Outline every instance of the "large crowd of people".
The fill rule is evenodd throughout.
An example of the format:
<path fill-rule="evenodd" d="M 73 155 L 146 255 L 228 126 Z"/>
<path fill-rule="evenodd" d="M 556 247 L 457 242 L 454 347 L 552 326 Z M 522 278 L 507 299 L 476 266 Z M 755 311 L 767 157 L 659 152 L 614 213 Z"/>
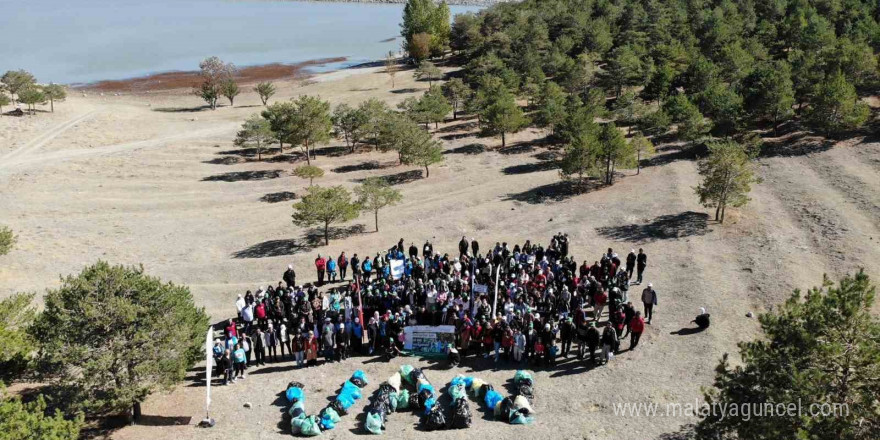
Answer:
<path fill-rule="evenodd" d="M 246 377 L 247 366 L 294 360 L 299 368 L 345 359 L 350 356 L 396 356 L 402 352 L 404 327 L 412 325 L 451 325 L 456 329 L 456 342 L 448 348 L 452 363 L 459 363 L 471 356 L 491 358 L 496 362 L 529 363 L 535 368 L 552 365 L 560 357 L 575 356 L 597 364 L 608 363 L 620 349 L 621 341 L 629 336 L 629 351 L 636 348 L 646 325 L 651 323 L 658 295 L 650 282 L 639 293 L 632 287 L 641 285 L 649 259 L 643 249 L 631 250 L 623 259 L 610 247 L 598 260 L 578 262 L 571 252 L 568 234 L 559 233 L 545 246 L 528 240 L 521 244 L 496 243 L 484 252 L 476 239 L 461 238 L 456 254 L 439 253 L 428 240 L 421 247 L 401 241 L 375 256 L 342 253 L 334 258 L 318 254 L 315 263 L 317 282 L 298 284 L 295 269 L 289 265 L 277 286 L 268 285 L 239 295 L 235 302 L 237 317 L 229 320 L 223 331 L 225 338 L 216 340 L 214 349 L 217 371 L 227 384 Z"/>

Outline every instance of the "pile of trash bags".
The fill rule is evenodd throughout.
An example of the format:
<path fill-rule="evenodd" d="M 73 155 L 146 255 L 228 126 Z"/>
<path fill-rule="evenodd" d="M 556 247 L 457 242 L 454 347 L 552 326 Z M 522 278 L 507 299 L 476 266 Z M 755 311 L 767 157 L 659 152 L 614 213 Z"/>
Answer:
<path fill-rule="evenodd" d="M 362 370 L 356 370 L 350 379 L 345 382 L 335 400 L 331 402 L 328 406 L 321 411 L 321 416 L 320 420 L 322 429 L 327 430 L 333 429 L 340 419 L 340 416 L 346 415 L 355 402 L 362 397 L 361 388 L 365 387 L 368 383 L 366 376 Z"/>
<path fill-rule="evenodd" d="M 454 429 L 462 429 L 469 428 L 472 422 L 472 416 L 469 405 L 466 388 L 465 377 L 460 375 L 454 378 L 448 385 L 448 392 L 452 400 L 450 407 L 449 422 L 449 428 Z"/>
<path fill-rule="evenodd" d="M 399 401 L 399 392 L 401 384 L 400 373 L 394 373 L 387 381 L 383 382 L 373 396 L 370 403 L 366 409 L 366 416 L 364 424 L 364 429 L 373 434 L 379 435 L 385 427 L 388 414 L 398 409 Z"/>
<path fill-rule="evenodd" d="M 482 400 L 488 409 L 495 410 L 498 404 L 503 400 L 503 396 L 499 392 L 495 391 L 493 386 L 478 378 L 471 378 L 465 377 L 464 380 L 467 391 L 474 399 L 479 401 Z"/>
<path fill-rule="evenodd" d="M 291 417 L 291 430 L 294 435 L 315 436 L 321 434 L 320 419 L 316 416 L 307 416 L 305 412 L 305 406 L 304 385 L 298 382 L 290 382 L 285 393 L 286 398 L 291 402 L 291 406 L 288 412 Z"/>
<path fill-rule="evenodd" d="M 291 430 L 293 435 L 318 436 L 322 431 L 333 429 L 347 411 L 361 396 L 361 388 L 369 384 L 363 371 L 357 370 L 348 381 L 344 383 L 340 392 L 333 401 L 316 415 L 306 415 L 304 403 L 305 402 L 304 385 L 298 382 L 290 382 L 285 393 L 286 398 L 292 403 L 288 412 L 291 418 Z"/>
<path fill-rule="evenodd" d="M 520 370 L 515 373 L 513 380 L 514 382 L 515 393 L 508 397 L 503 399 L 499 405 L 495 407 L 495 414 L 496 418 L 505 419 L 511 424 L 530 424 L 534 422 L 532 405 L 534 401 L 534 382 L 532 376 L 526 371 Z"/>

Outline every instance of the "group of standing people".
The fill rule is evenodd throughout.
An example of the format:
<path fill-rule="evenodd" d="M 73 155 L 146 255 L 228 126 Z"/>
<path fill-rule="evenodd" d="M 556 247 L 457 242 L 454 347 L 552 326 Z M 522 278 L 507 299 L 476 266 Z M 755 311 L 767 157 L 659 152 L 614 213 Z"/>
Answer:
<path fill-rule="evenodd" d="M 651 283 L 640 293 L 644 314 L 630 300 L 631 287 L 641 284 L 649 260 L 643 249 L 632 250 L 623 260 L 610 248 L 591 264 L 585 260 L 579 265 L 571 253 L 568 234 L 558 233 L 545 245 L 527 240 L 521 245 L 497 242 L 483 253 L 477 239 L 462 237 L 456 254 L 440 254 L 428 240 L 420 248 L 411 242 L 407 248 L 403 240 L 374 256 L 342 253 L 335 258 L 318 255 L 315 260 L 316 284 L 299 285 L 292 265 L 282 274 L 282 282 L 239 295 L 236 301 L 237 318 L 230 320 L 214 349 L 218 367 L 228 382 L 246 377 L 247 366 L 292 359 L 301 367 L 315 365 L 322 356 L 326 362 L 341 361 L 352 355 L 399 354 L 403 346 L 403 328 L 410 325 L 454 325 L 457 339 L 449 348 L 451 357 L 458 361 L 470 354 L 513 362 L 530 362 L 536 365 L 551 365 L 558 356 L 568 357 L 575 342 L 578 357 L 595 361 L 599 349 L 604 363 L 619 351 L 621 338 L 630 335 L 630 349 L 635 349 L 645 328 L 651 321 L 658 296 Z M 328 289 L 319 289 L 327 283 L 339 283 Z"/>

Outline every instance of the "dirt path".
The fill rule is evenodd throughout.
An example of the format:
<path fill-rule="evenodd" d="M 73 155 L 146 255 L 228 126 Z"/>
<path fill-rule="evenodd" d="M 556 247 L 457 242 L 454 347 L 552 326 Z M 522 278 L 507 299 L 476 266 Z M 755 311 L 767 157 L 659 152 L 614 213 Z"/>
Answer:
<path fill-rule="evenodd" d="M 93 110 L 79 116 L 75 117 L 52 128 L 42 133 L 31 141 L 21 147 L 6 154 L 0 157 L 0 169 L 14 165 L 18 162 L 16 159 L 41 148 L 71 128 L 96 114 L 97 110 Z"/>
<path fill-rule="evenodd" d="M 758 172 L 766 181 L 754 188 L 749 206 L 729 212 L 725 226 L 715 224 L 692 192 L 698 180 L 694 162 L 673 154 L 671 162 L 660 158 L 637 175 L 629 169 L 613 186 L 575 195 L 562 183 L 552 159 L 559 152 L 540 144 L 545 132 L 531 128 L 508 138 L 508 148 L 500 149 L 500 139 L 476 136 L 474 120 L 465 119 L 441 125 L 434 135 L 443 141 L 446 163 L 431 167 L 429 179 L 418 167 L 397 166 L 397 156 L 362 149 L 351 155 L 339 139 L 319 148 L 316 164 L 326 172 L 315 184 L 353 187 L 368 176 L 386 176 L 404 194 L 402 204 L 380 212 L 380 232 L 373 232 L 373 215 L 367 214 L 341 227 L 327 247 L 312 231 L 291 224 L 291 205 L 309 184 L 289 174 L 299 156 L 286 148 L 285 155 L 267 154 L 261 161 L 231 145 L 235 131 L 244 119 L 263 108 L 256 95 L 246 90 L 233 108 L 201 111 L 197 98 L 182 92 L 118 96 L 72 96 L 52 114 L 0 120 L 0 212 L 19 237 L 17 248 L 0 262 L 0 296 L 19 291 L 42 291 L 57 285 L 59 274 L 74 273 L 99 258 L 122 264 L 143 264 L 149 273 L 190 287 L 196 300 L 217 320 L 232 315 L 236 294 L 278 281 L 285 266 L 292 263 L 303 281 L 312 281 L 315 254 L 374 253 L 401 239 L 420 245 L 429 238 L 438 250 L 452 252 L 462 235 L 478 238 L 485 250 L 498 241 L 544 243 L 556 232 L 569 232 L 577 260 L 593 262 L 609 246 L 624 256 L 631 248 L 644 247 L 650 258 L 646 278 L 661 294 L 656 316 L 636 351 L 622 353 L 608 366 L 596 368 L 569 358 L 552 368 L 536 371 L 538 420 L 531 426 L 511 427 L 477 411 L 471 430 L 422 433 L 415 414 L 393 414 L 385 436 L 392 439 L 496 437 L 544 438 L 551 431 L 558 439 L 645 440 L 675 431 L 691 418 L 622 417 L 613 413 L 614 403 L 692 402 L 711 381 L 718 358 L 758 332 L 756 320 L 744 317 L 747 311 L 760 312 L 788 297 L 792 289 L 818 285 L 824 272 L 835 277 L 863 265 L 873 277 L 880 277 L 878 224 L 880 143 L 846 144 L 809 156 L 760 159 Z M 215 389 L 213 413 L 220 424 L 210 431 L 191 426 L 203 415 L 204 389 L 197 370 L 174 392 L 152 396 L 143 406 L 150 422 L 113 432 L 113 439 L 289 439 L 282 415 L 286 406 L 278 395 L 290 379 L 307 382 L 308 410 L 317 411 L 354 369 L 364 368 L 371 380 L 370 393 L 404 361 L 427 368 L 429 380 L 442 386 L 458 373 L 478 375 L 501 388 L 517 366 L 470 358 L 464 368 L 449 371 L 440 364 L 414 358 L 388 363 L 359 358 L 337 365 L 298 371 L 287 361 L 252 370 L 243 383 Z M 319 76 L 320 82 L 278 84 L 277 101 L 307 93 L 354 105 L 373 96 L 392 105 L 428 87 L 405 72 L 398 73 L 394 90 L 381 68 Z M 363 400 L 328 437 L 358 437 Z M 685 332 L 701 305 L 713 315 L 713 326 L 701 333 Z M 640 309 L 639 285 L 629 295 Z"/>

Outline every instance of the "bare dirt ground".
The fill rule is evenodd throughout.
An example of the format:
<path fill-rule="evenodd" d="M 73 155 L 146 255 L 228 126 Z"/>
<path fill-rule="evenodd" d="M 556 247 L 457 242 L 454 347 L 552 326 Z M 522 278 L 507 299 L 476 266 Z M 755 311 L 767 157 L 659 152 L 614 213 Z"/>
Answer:
<path fill-rule="evenodd" d="M 0 295 L 55 287 L 60 274 L 74 273 L 98 259 L 127 264 L 143 264 L 148 272 L 191 287 L 198 302 L 217 320 L 233 315 L 236 293 L 278 281 L 286 264 L 294 264 L 301 279 L 311 280 L 314 255 L 378 251 L 402 238 L 419 244 L 430 238 L 439 250 L 453 249 L 462 235 L 475 236 L 487 248 L 496 241 L 546 243 L 558 230 L 570 233 L 576 257 L 593 261 L 610 245 L 623 255 L 632 247 L 644 247 L 650 258 L 646 276 L 660 294 L 656 317 L 636 351 L 623 353 L 608 366 L 589 370 L 586 364 L 570 359 L 536 373 L 537 421 L 531 426 L 510 426 L 478 412 L 469 431 L 418 432 L 418 417 L 407 412 L 390 415 L 386 438 L 463 438 L 475 436 L 576 439 L 664 439 L 695 418 L 617 416 L 612 408 L 615 403 L 688 403 L 700 397 L 700 388 L 712 384 L 713 369 L 724 352 L 735 352 L 737 342 L 758 335 L 758 323 L 745 314 L 764 311 L 786 298 L 793 289 L 820 284 L 823 272 L 835 277 L 862 267 L 880 280 L 880 146 L 875 139 L 854 138 L 837 144 L 792 133 L 760 159 L 759 173 L 765 181 L 754 189 L 751 203 L 718 226 L 698 203 L 692 189 L 699 182 L 693 155 L 668 147 L 637 175 L 628 169 L 616 185 L 573 195 L 561 183 L 551 161 L 554 153 L 537 141 L 545 134 L 533 128 L 508 138 L 508 148 L 500 149 L 500 139 L 475 137 L 473 119 L 444 123 L 435 133 L 444 143 L 446 162 L 424 178 L 422 169 L 396 165 L 396 155 L 365 151 L 349 154 L 340 140 L 319 148 L 316 164 L 327 172 L 316 184 L 353 186 L 367 176 L 390 176 L 405 196 L 402 205 L 380 212 L 380 232 L 374 234 L 371 214 L 340 228 L 328 247 L 290 221 L 292 193 L 301 195 L 308 183 L 289 175 L 300 154 L 290 151 L 257 159 L 232 147 L 233 134 L 246 117 L 261 110 L 257 96 L 248 91 L 237 99 L 236 106 L 204 111 L 198 99 L 181 90 L 122 96 L 75 93 L 52 113 L 23 118 L 0 117 L 0 224 L 7 224 L 19 234 L 18 248 L 0 260 Z M 388 364 L 358 357 L 340 364 L 297 371 L 289 361 L 250 371 L 247 379 L 232 386 L 214 388 L 212 412 L 219 425 L 207 431 L 193 427 L 204 414 L 203 371 L 194 370 L 184 385 L 169 393 L 152 396 L 144 405 L 145 423 L 110 433 L 116 439 L 270 439 L 290 436 L 282 417 L 287 405 L 279 396 L 290 379 L 307 383 L 307 409 L 317 412 L 356 368 L 363 368 L 371 381 L 367 394 L 405 362 L 424 367 L 429 380 L 442 387 L 457 373 L 475 374 L 502 389 L 516 368 L 471 360 L 454 371 L 432 362 L 406 358 Z M 306 93 L 353 104 L 373 96 L 395 103 L 428 87 L 405 73 L 397 74 L 393 91 L 388 76 L 374 68 L 335 72 L 311 81 L 281 83 L 275 101 Z M 359 435 L 365 399 L 325 438 L 350 438 Z M 703 333 L 680 333 L 703 305 L 712 314 L 713 326 Z"/>

